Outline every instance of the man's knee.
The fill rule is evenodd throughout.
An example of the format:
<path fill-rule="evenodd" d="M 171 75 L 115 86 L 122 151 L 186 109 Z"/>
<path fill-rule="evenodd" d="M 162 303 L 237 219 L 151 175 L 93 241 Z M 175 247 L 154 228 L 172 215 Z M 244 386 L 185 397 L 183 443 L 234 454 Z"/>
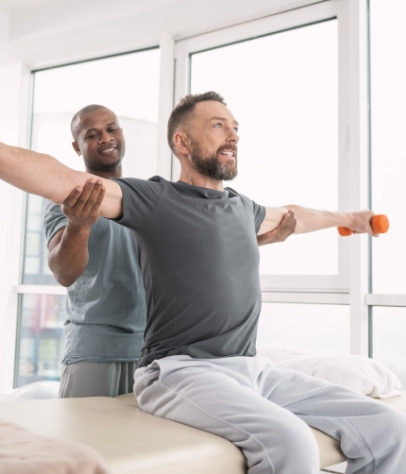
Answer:
<path fill-rule="evenodd" d="M 279 444 L 277 457 L 273 456 L 276 472 L 288 472 L 313 473 L 319 471 L 319 448 L 315 437 L 308 425 L 300 419 L 293 415 L 296 420 L 292 423 L 291 419 L 288 426 L 282 427 L 278 432 Z"/>
<path fill-rule="evenodd" d="M 388 440 L 390 445 L 401 450 L 406 460 L 406 415 L 402 412 L 396 409 L 387 406 L 383 404 L 381 418 L 382 425 L 380 430 L 381 434 L 381 438 L 385 436 Z"/>

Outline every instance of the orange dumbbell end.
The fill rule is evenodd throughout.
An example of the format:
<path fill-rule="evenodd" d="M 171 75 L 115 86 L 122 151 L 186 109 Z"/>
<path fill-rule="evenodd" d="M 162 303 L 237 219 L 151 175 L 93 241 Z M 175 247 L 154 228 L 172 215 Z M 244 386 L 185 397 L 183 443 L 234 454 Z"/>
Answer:
<path fill-rule="evenodd" d="M 388 231 L 389 227 L 389 221 L 387 216 L 385 215 L 374 215 L 371 221 L 371 224 L 372 228 L 376 234 L 385 233 Z"/>
<path fill-rule="evenodd" d="M 376 215 L 372 217 L 371 222 L 371 226 L 373 230 L 376 234 L 386 233 L 388 231 L 389 227 L 389 221 L 387 216 L 385 215 Z M 349 236 L 353 234 L 353 232 L 351 229 L 344 227 L 338 227 L 338 231 L 341 236 Z"/>
<path fill-rule="evenodd" d="M 350 229 L 346 227 L 338 227 L 338 232 L 340 235 L 341 236 L 349 236 L 353 234 L 353 231 Z"/>

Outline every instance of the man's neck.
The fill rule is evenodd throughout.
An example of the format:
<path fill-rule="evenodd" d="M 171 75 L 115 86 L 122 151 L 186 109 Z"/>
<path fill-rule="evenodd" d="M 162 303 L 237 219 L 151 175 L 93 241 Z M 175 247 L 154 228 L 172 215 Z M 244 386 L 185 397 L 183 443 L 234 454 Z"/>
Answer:
<path fill-rule="evenodd" d="M 182 170 L 179 180 L 185 183 L 201 187 L 212 189 L 220 191 L 224 191 L 223 181 L 214 179 L 196 172 L 189 172 L 185 170 Z"/>

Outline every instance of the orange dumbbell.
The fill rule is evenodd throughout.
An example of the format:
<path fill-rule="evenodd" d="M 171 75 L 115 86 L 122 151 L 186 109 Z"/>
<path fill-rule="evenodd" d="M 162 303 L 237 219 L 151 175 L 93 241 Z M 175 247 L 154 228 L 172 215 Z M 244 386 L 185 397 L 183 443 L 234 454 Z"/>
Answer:
<path fill-rule="evenodd" d="M 372 217 L 371 222 L 371 226 L 373 230 L 376 234 L 385 233 L 388 231 L 389 227 L 389 221 L 387 216 L 385 215 L 376 215 Z M 354 233 L 351 229 L 344 227 L 338 227 L 338 231 L 341 236 L 349 236 L 353 234 Z"/>

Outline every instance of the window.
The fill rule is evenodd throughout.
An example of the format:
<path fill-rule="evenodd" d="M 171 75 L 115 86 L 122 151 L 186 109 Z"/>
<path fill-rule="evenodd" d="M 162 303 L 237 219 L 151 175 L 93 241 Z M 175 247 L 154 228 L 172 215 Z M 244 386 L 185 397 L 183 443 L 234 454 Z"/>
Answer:
<path fill-rule="evenodd" d="M 405 343 L 406 325 L 406 308 L 374 307 L 373 310 L 373 354 L 374 358 L 392 370 L 401 380 L 403 387 L 406 387 L 406 347 Z"/>
<path fill-rule="evenodd" d="M 378 239 L 372 239 L 372 295 L 368 295 L 368 302 L 372 307 L 371 315 L 373 323 L 371 336 L 373 357 L 382 362 L 394 371 L 400 378 L 406 385 L 406 356 L 404 339 L 406 332 L 406 250 L 404 244 L 404 236 L 406 232 L 406 222 L 404 218 L 404 203 L 406 199 L 405 183 L 406 177 L 406 155 L 404 145 L 404 131 L 406 127 L 406 70 L 402 66 L 406 52 L 404 25 L 406 20 L 406 3 L 401 0 L 369 0 L 370 11 L 371 115 L 371 139 L 372 199 L 373 209 L 380 213 L 386 213 L 390 220 L 390 232 Z"/>
<path fill-rule="evenodd" d="M 404 246 L 404 236 L 406 232 L 406 221 L 404 217 L 404 204 L 406 200 L 406 153 L 404 143 L 404 137 L 406 126 L 406 68 L 402 67 L 406 53 L 406 45 L 404 27 L 406 19 L 406 3 L 401 0 L 371 0 L 371 133 L 372 175 L 372 203 L 377 212 L 386 213 L 390 219 L 390 232 L 382 238 L 373 240 L 373 293 L 406 294 L 406 252 Z"/>
<path fill-rule="evenodd" d="M 258 329 L 257 345 L 261 346 L 273 343 L 290 345 L 305 351 L 326 354 L 350 354 L 350 314 L 348 305 L 332 305 L 268 303 L 263 303 Z"/>
<path fill-rule="evenodd" d="M 160 53 L 158 48 L 148 50 L 34 72 L 34 93 L 31 142 L 32 149 L 51 154 L 70 167 L 79 170 L 84 170 L 82 159 L 77 156 L 71 145 L 70 121 L 77 111 L 89 104 L 100 104 L 113 110 L 117 115 L 126 138 L 126 155 L 123 162 L 123 175 L 148 178 L 156 174 L 159 66 Z M 37 196 L 29 195 L 27 199 L 26 226 L 22 279 L 20 302 L 15 381 L 17 386 L 38 380 L 59 379 L 59 367 L 63 352 L 63 329 L 65 298 L 65 289 L 58 286 L 47 264 L 48 252 L 42 222 L 43 199 Z"/>
<path fill-rule="evenodd" d="M 191 93 L 198 93 L 214 90 L 223 95 L 239 124 L 239 175 L 229 185 L 261 204 L 275 207 L 294 203 L 313 208 L 338 209 L 338 76 L 337 19 L 293 29 L 258 38 L 197 53 L 191 54 Z M 338 239 L 336 230 L 328 230 L 317 234 L 290 238 L 281 246 L 266 246 L 261 248 L 261 275 L 318 275 L 338 273 Z"/>
<path fill-rule="evenodd" d="M 346 185 L 348 160 L 344 163 L 339 140 L 345 129 L 344 120 L 347 106 L 345 102 L 346 65 L 339 53 L 339 42 L 345 34 L 346 18 L 342 13 L 340 1 L 326 3 L 290 12 L 178 42 L 176 49 L 177 68 L 176 79 L 176 102 L 188 92 L 197 93 L 214 90 L 224 96 L 229 107 L 239 123 L 239 175 L 229 185 L 261 204 L 271 206 L 298 204 L 308 207 L 338 210 L 346 201 Z M 348 258 L 348 245 L 338 235 L 336 229 L 329 229 L 315 234 L 292 236 L 282 245 L 261 247 L 261 280 L 263 289 L 269 291 L 277 290 L 348 292 L 349 287 Z M 177 178 L 177 166 L 175 161 L 173 179 Z"/>
<path fill-rule="evenodd" d="M 342 54 L 342 46 L 348 39 L 348 6 L 346 2 L 327 2 L 179 41 L 176 46 L 176 69 L 175 102 L 188 93 L 200 93 L 213 90 L 221 94 L 239 123 L 239 175 L 229 185 L 260 204 L 271 206 L 297 204 L 317 209 L 348 210 L 348 177 L 350 173 L 343 137 L 348 132 L 350 111 L 348 90 L 350 79 L 347 57 Z M 339 238 L 336 228 L 317 233 L 291 237 L 284 243 L 261 248 L 261 282 L 264 300 L 258 331 L 258 345 L 271 341 L 299 346 L 314 352 L 350 353 L 350 275 L 349 271 L 350 241 Z M 173 168 L 173 179 L 177 179 L 179 169 L 175 158 Z"/>
<path fill-rule="evenodd" d="M 65 320 L 65 296 L 25 294 L 20 296 L 20 318 L 18 354 L 19 354 L 17 370 L 18 376 L 16 383 L 17 388 L 32 382 L 44 380 L 59 380 L 60 364 L 64 353 L 63 324 Z"/>

